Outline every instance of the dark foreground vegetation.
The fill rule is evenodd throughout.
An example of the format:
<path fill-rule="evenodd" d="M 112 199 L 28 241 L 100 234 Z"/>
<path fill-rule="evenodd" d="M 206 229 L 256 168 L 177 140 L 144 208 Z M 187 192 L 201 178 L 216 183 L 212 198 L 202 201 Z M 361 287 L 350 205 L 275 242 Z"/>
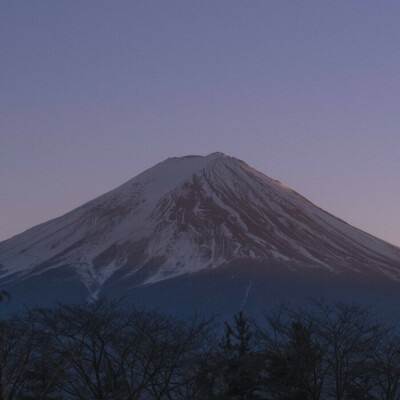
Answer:
<path fill-rule="evenodd" d="M 205 321 L 197 318 L 187 321 L 181 321 L 158 313 L 133 310 L 119 304 L 101 300 L 90 304 L 60 305 L 52 308 L 28 310 L 0 324 L 0 400 L 27 399 L 80 399 L 84 400 L 155 399 L 259 399 L 294 400 L 341 399 L 373 399 L 392 400 L 400 398 L 400 342 L 394 329 L 367 309 L 357 305 L 314 303 L 305 309 L 281 308 L 257 324 L 250 322 L 241 312 L 223 328 L 216 329 L 217 320 Z"/>

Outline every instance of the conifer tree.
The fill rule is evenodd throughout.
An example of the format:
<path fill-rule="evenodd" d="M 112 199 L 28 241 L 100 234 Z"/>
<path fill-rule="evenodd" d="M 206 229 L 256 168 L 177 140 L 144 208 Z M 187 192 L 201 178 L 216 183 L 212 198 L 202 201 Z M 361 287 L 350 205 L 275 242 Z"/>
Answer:
<path fill-rule="evenodd" d="M 224 399 L 250 400 L 259 398 L 257 395 L 260 380 L 259 378 L 262 368 L 262 360 L 259 354 L 255 350 L 253 342 L 253 337 L 254 333 L 248 320 L 241 311 L 234 318 L 234 324 L 233 326 L 226 322 L 225 325 L 225 334 L 221 345 L 223 352 L 224 361 L 223 374 L 223 379 L 225 383 L 225 395 Z"/>

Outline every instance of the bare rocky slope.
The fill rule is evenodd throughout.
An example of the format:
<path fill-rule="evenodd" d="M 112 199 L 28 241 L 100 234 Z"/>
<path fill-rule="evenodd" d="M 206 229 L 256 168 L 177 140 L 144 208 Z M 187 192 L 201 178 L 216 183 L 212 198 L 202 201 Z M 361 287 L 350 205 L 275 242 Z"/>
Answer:
<path fill-rule="evenodd" d="M 137 302 L 163 306 L 170 301 L 187 302 L 185 308 L 190 308 L 191 300 L 200 304 L 210 298 L 218 305 L 218 295 L 226 289 L 230 293 L 227 299 L 237 297 L 236 305 L 241 308 L 258 291 L 259 300 L 275 291 L 274 299 L 279 301 L 279 294 L 300 293 L 300 285 L 304 286 L 304 296 L 313 287 L 321 289 L 325 282 L 349 282 L 355 279 L 363 287 L 379 282 L 381 289 L 388 285 L 395 291 L 400 280 L 400 249 L 357 229 L 319 208 L 291 189 L 255 170 L 242 161 L 218 152 L 207 156 L 191 156 L 168 159 L 149 169 L 117 188 L 60 217 L 37 226 L 0 243 L 0 285 L 16 294 L 15 298 L 27 303 L 93 297 L 103 294 L 126 295 Z M 196 300 L 190 297 L 205 278 Z M 234 277 L 244 275 L 235 290 Z M 295 275 L 296 279 L 292 288 L 285 287 Z M 281 283 L 272 283 L 279 274 Z M 212 287 L 218 281 L 221 287 Z"/>

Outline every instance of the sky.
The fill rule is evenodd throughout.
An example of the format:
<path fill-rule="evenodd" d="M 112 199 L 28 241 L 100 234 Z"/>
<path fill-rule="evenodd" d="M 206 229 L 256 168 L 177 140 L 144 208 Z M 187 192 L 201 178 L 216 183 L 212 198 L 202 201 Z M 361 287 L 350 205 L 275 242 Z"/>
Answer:
<path fill-rule="evenodd" d="M 0 240 L 4 240 L 37 224 L 58 216 L 119 185 L 151 166 L 169 157 L 193 154 L 205 155 L 217 151 L 240 158 L 255 168 L 291 187 L 319 206 L 367 232 L 400 246 L 400 23 L 400 2 L 396 0 L 372 1 L 200 0 L 83 1 L 3 0 L 0 6 Z"/>

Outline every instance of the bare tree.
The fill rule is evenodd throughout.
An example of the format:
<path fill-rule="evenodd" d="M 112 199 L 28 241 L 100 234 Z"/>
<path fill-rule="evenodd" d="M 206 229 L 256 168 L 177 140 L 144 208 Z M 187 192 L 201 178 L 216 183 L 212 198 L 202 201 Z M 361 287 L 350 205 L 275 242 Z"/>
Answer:
<path fill-rule="evenodd" d="M 313 303 L 313 311 L 319 320 L 318 333 L 324 353 L 324 359 L 328 366 L 327 394 L 338 400 L 348 397 L 357 398 L 366 398 L 373 393 L 374 383 L 372 366 L 373 362 L 371 355 L 376 352 L 380 343 L 385 339 L 388 329 L 388 325 L 378 318 L 370 309 L 354 304 L 337 303 L 330 305 L 323 301 Z"/>
<path fill-rule="evenodd" d="M 238 314 L 233 325 L 226 323 L 222 341 L 214 335 L 212 322 L 194 317 L 189 320 L 179 320 L 156 312 L 140 311 L 125 306 L 119 302 L 109 302 L 102 299 L 95 302 L 72 305 L 60 304 L 54 307 L 31 310 L 15 316 L 0 324 L 0 400 L 60 400 L 64 399 L 105 400 L 191 400 L 256 399 L 267 398 L 273 400 L 400 400 L 400 344 L 394 328 L 377 317 L 370 309 L 353 304 L 314 302 L 306 308 L 281 307 L 277 313 L 266 316 L 266 326 L 251 324 L 243 314 Z"/>
<path fill-rule="evenodd" d="M 37 327 L 32 313 L 28 312 L 19 316 L 15 316 L 6 322 L 2 321 L 0 325 L 0 400 L 7 400 L 18 399 L 25 393 L 27 385 L 26 375 L 33 362 L 36 350 L 36 344 L 35 340 L 38 335 Z"/>
<path fill-rule="evenodd" d="M 321 399 L 323 386 L 327 373 L 327 366 L 323 356 L 324 352 L 318 332 L 319 321 L 314 316 L 301 309 L 294 310 L 282 305 L 275 314 L 266 315 L 267 327 L 258 328 L 258 340 L 263 354 L 267 361 L 267 371 L 265 377 L 264 390 L 274 399 L 308 399 L 317 400 Z"/>
<path fill-rule="evenodd" d="M 121 378 L 121 362 L 112 346 L 115 341 L 127 324 L 127 319 L 116 303 L 109 303 L 102 300 L 91 304 L 68 305 L 59 305 L 55 308 L 40 310 L 40 321 L 43 329 L 47 334 L 48 343 L 54 361 L 60 363 L 56 368 L 61 369 L 57 383 L 59 388 L 68 395 L 78 399 L 115 399 L 122 399 L 126 391 L 126 386 Z"/>
<path fill-rule="evenodd" d="M 195 318 L 190 322 L 179 321 L 155 312 L 141 312 L 124 307 L 118 303 L 109 303 L 103 299 L 90 304 L 60 305 L 52 309 L 40 309 L 41 330 L 46 333 L 47 340 L 54 366 L 59 369 L 57 387 L 68 396 L 78 399 L 114 400 L 151 398 L 156 399 L 183 398 L 188 399 L 194 397 L 196 372 L 196 357 L 202 350 L 202 344 L 208 333 L 209 323 Z"/>
<path fill-rule="evenodd" d="M 157 313 L 141 313 L 135 316 L 134 323 L 129 332 L 135 333 L 127 338 L 128 350 L 125 370 L 127 375 L 131 393 L 138 395 L 145 393 L 151 398 L 158 399 L 187 399 L 196 398 L 197 389 L 196 382 L 200 359 L 205 349 L 210 329 L 210 322 L 201 320 L 196 317 L 189 321 L 181 321 L 170 318 Z"/>
<path fill-rule="evenodd" d="M 372 368 L 373 366 L 373 378 L 376 384 L 375 390 L 377 398 L 381 400 L 400 400 L 400 341 L 399 337 L 393 334 L 394 328 L 379 345 L 378 349 L 371 354 L 373 361 Z"/>
<path fill-rule="evenodd" d="M 322 300 L 312 302 L 308 307 L 293 309 L 284 306 L 275 314 L 267 316 L 267 328 L 259 329 L 259 335 L 264 353 L 268 361 L 265 389 L 273 399 L 335 399 L 339 400 L 352 399 L 376 399 L 378 387 L 386 384 L 386 390 L 392 390 L 398 383 L 397 372 L 394 367 L 394 361 L 397 357 L 395 348 L 387 343 L 389 328 L 388 324 L 379 319 L 370 309 L 354 304 L 335 303 L 329 304 Z"/>

